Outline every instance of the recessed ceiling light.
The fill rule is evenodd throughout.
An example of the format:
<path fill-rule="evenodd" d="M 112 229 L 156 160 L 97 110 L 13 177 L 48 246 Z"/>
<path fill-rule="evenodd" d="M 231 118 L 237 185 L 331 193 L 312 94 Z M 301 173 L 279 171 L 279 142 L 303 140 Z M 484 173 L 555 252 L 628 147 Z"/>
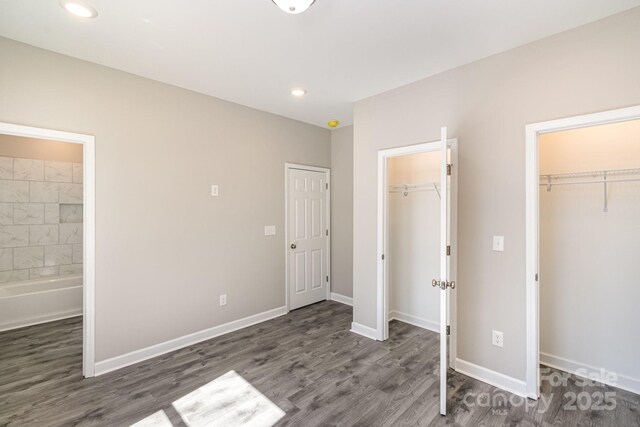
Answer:
<path fill-rule="evenodd" d="M 68 12 L 75 16 L 83 18 L 95 18 L 98 14 L 96 9 L 85 3 L 81 1 L 77 0 L 61 0 L 60 3 L 63 8 Z"/>
<path fill-rule="evenodd" d="M 280 9 L 287 13 L 292 14 L 298 14 L 303 12 L 309 8 L 316 0 L 272 0 Z"/>
<path fill-rule="evenodd" d="M 290 90 L 291 95 L 295 96 L 296 97 L 301 97 L 307 94 L 307 90 L 306 90 L 302 88 L 294 88 Z"/>

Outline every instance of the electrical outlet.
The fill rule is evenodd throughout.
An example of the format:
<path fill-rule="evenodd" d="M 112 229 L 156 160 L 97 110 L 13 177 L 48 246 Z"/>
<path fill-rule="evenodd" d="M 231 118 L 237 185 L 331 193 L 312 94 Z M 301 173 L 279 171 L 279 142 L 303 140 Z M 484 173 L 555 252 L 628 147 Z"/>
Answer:
<path fill-rule="evenodd" d="M 227 304 L 227 295 L 225 294 L 221 294 L 219 298 L 219 302 L 220 306 L 226 306 Z"/>
<path fill-rule="evenodd" d="M 213 196 L 215 197 L 219 195 L 219 186 L 214 184 L 214 185 L 211 186 L 211 196 Z"/>
<path fill-rule="evenodd" d="M 272 225 L 273 226 L 265 226 L 264 229 L 264 235 L 267 236 L 271 236 L 276 234 L 276 226 Z"/>
<path fill-rule="evenodd" d="M 504 250 L 504 236 L 493 236 L 493 250 L 503 252 Z"/>
<path fill-rule="evenodd" d="M 492 333 L 492 344 L 495 346 L 503 348 L 504 342 L 503 333 L 495 330 L 493 330 Z"/>

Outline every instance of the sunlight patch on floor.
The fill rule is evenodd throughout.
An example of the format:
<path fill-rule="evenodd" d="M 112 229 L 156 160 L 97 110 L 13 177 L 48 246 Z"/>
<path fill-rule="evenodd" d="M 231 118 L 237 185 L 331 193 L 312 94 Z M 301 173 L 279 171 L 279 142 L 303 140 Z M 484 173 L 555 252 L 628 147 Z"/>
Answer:
<path fill-rule="evenodd" d="M 167 416 L 164 411 L 160 410 L 160 411 L 156 412 L 142 420 L 132 425 L 131 427 L 173 427 L 173 425 Z"/>
<path fill-rule="evenodd" d="M 264 427 L 271 426 L 284 416 L 285 412 L 272 402 L 238 374 L 234 370 L 229 372 L 172 403 L 175 409 L 189 427 L 195 427 L 216 425 L 223 426 L 247 426 Z"/>
<path fill-rule="evenodd" d="M 241 426 L 260 427 L 269 427 L 273 425 L 284 416 L 285 412 L 261 393 L 241 376 L 232 370 L 173 402 L 172 406 L 188 427 L 220 426 L 229 427 Z M 160 410 L 130 427 L 174 427 L 165 412 Z"/>

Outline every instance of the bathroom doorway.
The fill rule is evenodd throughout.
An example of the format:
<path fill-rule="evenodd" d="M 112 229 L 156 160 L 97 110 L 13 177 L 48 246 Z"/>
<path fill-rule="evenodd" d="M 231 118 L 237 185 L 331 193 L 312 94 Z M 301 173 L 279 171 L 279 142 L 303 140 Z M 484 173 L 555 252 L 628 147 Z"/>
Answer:
<path fill-rule="evenodd" d="M 4 123 L 0 123 L 0 331 L 15 334 L 31 326 L 59 321 L 82 330 L 82 370 L 85 377 L 94 376 L 94 329 L 95 203 L 94 138 L 91 136 Z"/>

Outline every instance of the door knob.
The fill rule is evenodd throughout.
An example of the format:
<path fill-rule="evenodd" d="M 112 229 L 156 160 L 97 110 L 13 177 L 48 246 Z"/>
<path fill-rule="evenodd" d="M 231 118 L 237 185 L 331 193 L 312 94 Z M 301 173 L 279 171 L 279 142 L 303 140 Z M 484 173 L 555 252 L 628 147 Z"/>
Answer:
<path fill-rule="evenodd" d="M 296 249 L 296 247 L 297 247 L 295 243 L 291 244 L 291 249 Z"/>

